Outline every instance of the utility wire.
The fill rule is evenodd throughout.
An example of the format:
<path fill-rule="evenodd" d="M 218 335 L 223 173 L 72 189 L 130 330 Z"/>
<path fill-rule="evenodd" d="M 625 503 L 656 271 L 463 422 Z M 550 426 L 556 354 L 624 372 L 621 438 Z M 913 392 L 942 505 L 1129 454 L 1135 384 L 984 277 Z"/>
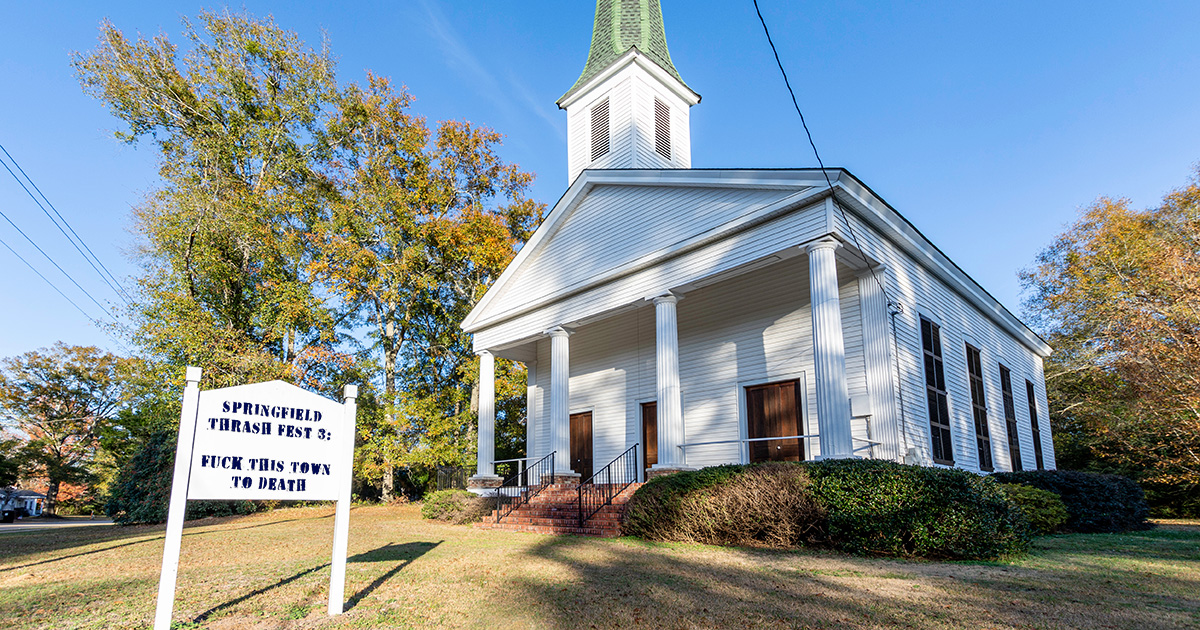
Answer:
<path fill-rule="evenodd" d="M 107 315 L 115 322 L 117 319 L 110 311 L 101 304 L 69 274 L 35 242 L 22 230 L 2 211 L 0 211 L 0 217 L 6 221 L 31 244 L 82 292 Z M 15 251 L 9 246 L 10 251 Z"/>
<path fill-rule="evenodd" d="M 899 304 L 890 299 L 888 292 L 875 271 L 874 267 L 867 258 L 854 230 L 847 217 L 844 209 L 836 198 L 831 180 L 820 156 L 797 99 L 781 60 L 757 1 L 753 0 L 755 9 L 788 91 L 795 109 L 800 119 L 823 176 L 829 188 L 832 202 L 838 210 L 857 249 L 860 257 L 887 300 L 890 308 L 900 308 Z"/>
<path fill-rule="evenodd" d="M 103 331 L 111 339 L 128 352 L 128 347 L 118 338 L 106 329 L 101 321 L 93 317 L 86 312 L 73 300 L 64 293 L 52 282 L 41 273 L 30 263 L 0 237 L 0 243 L 44 281 L 61 296 L 79 311 L 84 317 Z"/>
<path fill-rule="evenodd" d="M 41 273 L 30 263 L 10 246 L 0 237 L 0 245 L 2 245 L 27 266 L 61 296 L 65 299 L 90 321 L 95 324 L 99 322 L 87 313 L 73 300 L 65 294 L 52 282 Z"/>
<path fill-rule="evenodd" d="M 126 304 L 130 303 L 129 295 L 114 276 L 63 216 L 59 212 L 1 143 L 0 148 L 24 178 L 59 219 L 57 221 L 46 208 L 4 161 L 0 162 L 35 203 L 91 266 L 101 278 Z M 70 235 L 63 229 L 64 224 Z"/>

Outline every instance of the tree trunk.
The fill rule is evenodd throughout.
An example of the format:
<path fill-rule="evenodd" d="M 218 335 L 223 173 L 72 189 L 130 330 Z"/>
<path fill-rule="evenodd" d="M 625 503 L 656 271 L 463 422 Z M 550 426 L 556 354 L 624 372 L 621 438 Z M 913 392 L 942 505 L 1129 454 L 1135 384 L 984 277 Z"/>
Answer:
<path fill-rule="evenodd" d="M 59 492 L 60 485 L 60 481 L 56 479 L 49 480 L 45 504 L 43 509 L 43 513 L 51 516 L 56 515 L 57 500 L 57 496 Z"/>
<path fill-rule="evenodd" d="M 389 304 L 388 316 L 384 327 L 382 340 L 384 359 L 385 400 L 388 407 L 388 427 L 397 427 L 397 417 L 395 412 L 396 396 L 395 380 L 396 376 L 396 361 L 398 353 L 397 334 L 396 326 L 393 318 L 394 306 Z M 395 471 L 394 462 L 389 458 L 381 488 L 381 499 L 385 502 L 389 502 L 395 499 L 394 481 Z M 397 435 L 392 439 L 398 439 Z"/>

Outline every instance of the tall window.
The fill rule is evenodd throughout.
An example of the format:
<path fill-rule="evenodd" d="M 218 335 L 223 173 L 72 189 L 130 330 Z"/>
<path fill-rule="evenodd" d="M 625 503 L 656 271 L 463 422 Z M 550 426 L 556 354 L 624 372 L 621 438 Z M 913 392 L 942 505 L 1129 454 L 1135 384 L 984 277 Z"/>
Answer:
<path fill-rule="evenodd" d="M 1034 386 L 1032 382 L 1026 380 L 1026 386 L 1029 409 L 1029 413 L 1032 431 L 1032 436 L 1037 469 L 1044 470 L 1044 463 L 1037 409 L 1037 405 Z"/>
<path fill-rule="evenodd" d="M 1011 464 L 1013 471 L 1021 471 L 1022 467 L 1018 432 L 1015 414 L 1015 408 L 1011 380 L 1010 370 L 1001 364 L 999 367 L 1000 371 L 1004 405 L 1005 418 Z"/>
<path fill-rule="evenodd" d="M 606 98 L 591 110 L 591 121 L 592 143 L 591 157 L 593 161 L 607 154 L 610 148 L 609 98 Z"/>
<path fill-rule="evenodd" d="M 991 448 L 980 350 L 967 343 L 966 348 L 966 355 L 970 386 L 975 432 L 977 444 L 979 466 L 981 470 L 988 471 L 994 470 Z"/>
<path fill-rule="evenodd" d="M 921 322 L 922 341 L 933 458 L 935 462 L 948 465 L 954 465 L 947 396 L 944 374 L 940 333 L 940 327 L 922 317 Z"/>
<path fill-rule="evenodd" d="M 654 100 L 655 112 L 655 130 L 656 152 L 666 159 L 671 159 L 670 113 L 669 107 L 656 97 Z"/>

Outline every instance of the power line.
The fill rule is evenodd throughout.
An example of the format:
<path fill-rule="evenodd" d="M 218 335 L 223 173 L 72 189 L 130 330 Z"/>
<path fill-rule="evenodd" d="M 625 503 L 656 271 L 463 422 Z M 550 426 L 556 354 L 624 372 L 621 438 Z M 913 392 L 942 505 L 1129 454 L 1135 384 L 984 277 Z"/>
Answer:
<path fill-rule="evenodd" d="M 757 1 L 753 0 L 753 4 L 788 91 L 795 109 L 800 119 L 823 176 L 829 188 L 832 202 L 839 211 L 861 259 L 884 295 L 887 299 L 889 307 L 901 307 L 891 299 L 888 292 L 876 273 L 874 267 L 867 258 L 844 209 L 834 196 L 834 188 L 822 160 L 790 82 Z"/>
<path fill-rule="evenodd" d="M 82 292 L 114 321 L 118 319 L 101 304 L 85 289 L 72 277 L 22 230 L 2 211 L 0 211 L 0 218 L 4 219 L 31 244 Z M 10 251 L 15 251 L 9 246 Z M 26 261 L 26 265 L 30 264 Z"/>
<path fill-rule="evenodd" d="M 38 199 L 4 161 L 0 162 L 35 203 L 97 273 L 106 284 L 123 300 L 129 305 L 130 297 L 115 277 L 68 222 L 47 198 L 44 194 L 1 143 L 0 148 L 29 184 L 37 192 L 58 218 L 56 221 Z M 64 224 L 70 235 L 63 229 Z"/>
<path fill-rule="evenodd" d="M 42 274 L 30 263 L 0 237 L 0 243 L 44 281 L 61 296 L 73 306 L 90 322 L 99 328 L 111 339 L 128 352 L 129 350 L 127 346 L 105 328 L 99 320 L 91 316 L 86 312 L 73 300 L 64 293 L 52 282 Z"/>
<path fill-rule="evenodd" d="M 97 320 L 84 311 L 77 303 L 65 294 L 52 282 L 42 274 L 30 263 L 10 246 L 0 237 L 0 243 L 27 266 L 61 296 L 65 299 L 90 321 L 97 324 Z"/>

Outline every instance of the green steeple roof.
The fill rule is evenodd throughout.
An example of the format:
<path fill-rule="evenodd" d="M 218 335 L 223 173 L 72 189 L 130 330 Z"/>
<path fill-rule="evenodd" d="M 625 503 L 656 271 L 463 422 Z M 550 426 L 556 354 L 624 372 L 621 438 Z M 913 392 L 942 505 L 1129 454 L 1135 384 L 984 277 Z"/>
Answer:
<path fill-rule="evenodd" d="M 661 9 L 660 0 L 598 0 L 597 5 L 592 43 L 584 71 L 572 88 L 560 99 L 560 103 L 588 81 L 602 71 L 632 48 L 636 48 L 652 60 L 664 70 L 683 84 L 682 79 L 671 61 L 667 46 Z"/>

